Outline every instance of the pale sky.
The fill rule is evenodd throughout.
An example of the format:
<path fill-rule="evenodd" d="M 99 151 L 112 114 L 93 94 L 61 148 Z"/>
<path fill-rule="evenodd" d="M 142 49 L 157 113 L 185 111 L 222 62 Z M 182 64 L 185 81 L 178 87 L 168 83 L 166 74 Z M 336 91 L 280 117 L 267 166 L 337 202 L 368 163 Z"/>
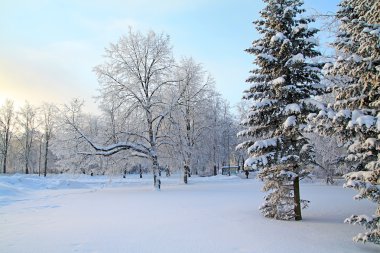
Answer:
<path fill-rule="evenodd" d="M 0 106 L 6 97 L 21 105 L 26 100 L 35 105 L 45 102 L 64 103 L 75 97 L 85 99 L 87 110 L 96 111 L 97 106 L 93 97 L 97 95 L 98 83 L 92 68 L 97 65 L 103 63 L 104 48 L 117 41 L 119 37 L 127 33 L 130 25 L 134 30 L 164 32 L 170 35 L 175 56 L 178 60 L 181 56 L 192 57 L 211 73 L 215 80 L 217 89 L 233 106 L 240 101 L 243 92 L 248 86 L 245 82 L 252 67 L 253 57 L 243 52 L 258 36 L 252 24 L 257 17 L 264 4 L 259 0 L 116 0 L 0 0 Z M 320 11 L 336 11 L 336 6 L 339 0 L 305 0 L 305 7 L 315 8 Z"/>

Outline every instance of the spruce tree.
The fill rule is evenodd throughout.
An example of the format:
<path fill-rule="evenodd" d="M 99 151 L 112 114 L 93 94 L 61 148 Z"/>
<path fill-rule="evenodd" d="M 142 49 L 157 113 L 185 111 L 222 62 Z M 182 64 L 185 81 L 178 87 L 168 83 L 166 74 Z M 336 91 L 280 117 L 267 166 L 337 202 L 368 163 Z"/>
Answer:
<path fill-rule="evenodd" d="M 250 156 L 246 161 L 246 165 L 260 168 L 259 176 L 264 182 L 264 190 L 269 192 L 261 209 L 264 216 L 279 219 L 290 219 L 301 220 L 301 206 L 306 207 L 308 202 L 300 199 L 299 180 L 309 175 L 308 164 L 313 161 L 313 149 L 308 139 L 301 133 L 309 113 L 317 109 L 316 104 L 310 97 L 322 94 L 324 90 L 319 84 L 321 65 L 313 63 L 313 59 L 321 54 L 316 48 L 317 42 L 314 37 L 318 30 L 309 26 L 313 19 L 300 16 L 306 11 L 302 8 L 303 0 L 264 0 L 266 6 L 260 13 L 262 18 L 254 22 L 256 28 L 261 35 L 260 39 L 253 41 L 252 46 L 245 51 L 255 56 L 254 63 L 255 67 L 247 81 L 250 85 L 250 89 L 245 92 L 244 98 L 252 100 L 252 105 L 247 118 L 241 123 L 248 128 L 238 134 L 248 139 L 236 148 L 246 148 Z"/>
<path fill-rule="evenodd" d="M 372 218 L 365 215 L 353 215 L 344 222 L 366 226 L 367 231 L 354 237 L 354 241 L 372 242 L 380 245 L 380 132 L 380 2 L 375 0 L 344 0 L 339 4 L 340 8 L 337 15 L 341 25 L 334 45 L 339 56 L 336 62 L 325 67 L 327 73 L 336 79 L 342 79 L 347 80 L 346 85 L 336 89 L 336 102 L 329 108 L 320 112 L 313 120 L 324 124 L 319 129 L 330 134 L 338 135 L 349 151 L 345 160 L 348 165 L 353 167 L 355 171 L 345 175 L 346 182 L 344 187 L 353 188 L 359 191 L 354 199 L 369 199 L 377 204 L 377 209 Z"/>

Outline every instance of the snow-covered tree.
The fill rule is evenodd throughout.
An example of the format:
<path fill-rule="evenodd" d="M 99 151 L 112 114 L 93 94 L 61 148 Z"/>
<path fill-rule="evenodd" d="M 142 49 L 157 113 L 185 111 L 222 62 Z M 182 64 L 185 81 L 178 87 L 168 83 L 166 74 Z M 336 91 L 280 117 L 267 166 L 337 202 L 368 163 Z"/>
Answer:
<path fill-rule="evenodd" d="M 309 138 L 315 149 L 315 165 L 313 171 L 314 175 L 320 178 L 324 177 L 327 184 L 334 184 L 334 176 L 341 176 L 349 171 L 344 165 L 345 148 L 340 145 L 336 137 L 330 136 L 321 135 L 316 133 L 310 133 L 305 135 Z"/>
<path fill-rule="evenodd" d="M 13 101 L 9 100 L 6 100 L 4 105 L 0 108 L 0 133 L 1 147 L 0 145 L 2 158 L 1 162 L 2 162 L 3 173 L 7 173 L 8 157 L 10 149 L 11 140 L 13 127 L 14 127 L 15 114 L 14 105 Z"/>
<path fill-rule="evenodd" d="M 155 180 L 159 170 L 158 149 L 165 141 L 165 136 L 161 135 L 163 121 L 174 107 L 174 105 L 178 99 L 179 93 L 174 97 L 164 97 L 165 93 L 170 92 L 170 86 L 175 83 L 173 79 L 174 60 L 172 56 L 172 50 L 170 44 L 169 36 L 162 34 L 157 34 L 151 31 L 146 34 L 135 32 L 130 29 L 128 35 L 121 37 L 117 44 L 111 44 L 106 50 L 105 61 L 106 62 L 94 68 L 101 86 L 102 97 L 112 97 L 121 101 L 126 114 L 131 124 L 123 130 L 124 139 L 111 144 L 100 145 L 86 136 L 84 132 L 77 128 L 77 132 L 91 145 L 97 155 L 109 156 L 125 150 L 131 151 L 134 155 L 146 158 L 152 162 L 152 166 Z"/>
<path fill-rule="evenodd" d="M 318 30 L 309 26 L 313 19 L 300 16 L 306 11 L 302 8 L 303 0 L 264 0 L 267 6 L 260 12 L 262 18 L 254 22 L 258 31 L 263 37 L 252 42 L 252 47 L 245 51 L 256 56 L 254 63 L 257 67 L 251 71 L 252 75 L 246 81 L 252 85 L 245 93 L 245 98 L 253 100 L 247 119 L 241 123 L 249 128 L 240 132 L 239 136 L 247 136 L 252 137 L 238 146 L 238 148 L 247 148 L 250 157 L 246 161 L 246 166 L 255 166 L 261 168 L 259 176 L 264 182 L 264 190 L 271 192 L 266 196 L 264 205 L 260 208 L 264 216 L 279 219 L 290 219 L 301 220 L 301 205 L 306 206 L 308 202 L 300 199 L 299 180 L 309 175 L 308 165 L 313 159 L 313 147 L 309 145 L 309 141 L 301 132 L 309 112 L 315 110 L 317 103 L 310 97 L 322 94 L 324 89 L 319 85 L 320 65 L 313 63 L 313 58 L 321 54 L 316 49 L 317 41 L 314 37 Z"/>
<path fill-rule="evenodd" d="M 55 129 L 57 125 L 57 108 L 54 104 L 48 103 L 43 103 L 43 104 L 40 109 L 41 113 L 41 118 L 43 130 L 43 134 L 41 139 L 40 148 L 40 159 L 41 161 L 42 154 L 41 150 L 42 146 L 42 138 L 44 142 L 44 168 L 43 166 L 44 172 L 44 174 L 45 178 L 47 174 L 48 162 L 48 156 L 53 135 Z M 40 175 L 40 171 L 39 169 L 39 173 Z"/>
<path fill-rule="evenodd" d="M 35 139 L 37 127 L 37 109 L 32 106 L 29 102 L 26 102 L 24 106 L 19 110 L 17 120 L 21 130 L 21 135 L 20 137 L 22 158 L 25 168 L 25 173 L 28 174 L 32 172 L 30 167 L 31 165 L 31 158 L 32 160 L 31 154 Z"/>
<path fill-rule="evenodd" d="M 213 81 L 209 74 L 203 70 L 202 65 L 197 63 L 191 58 L 183 58 L 178 69 L 178 82 L 177 86 L 178 92 L 182 94 L 178 101 L 176 108 L 176 112 L 171 114 L 174 123 L 173 127 L 177 135 L 175 139 L 177 152 L 179 152 L 181 156 L 184 169 L 184 183 L 187 183 L 188 179 L 191 175 L 192 168 L 193 168 L 199 159 L 200 154 L 196 151 L 201 148 L 199 144 L 202 142 L 202 134 L 206 131 L 209 126 L 209 123 L 204 117 L 206 111 L 210 108 L 210 104 L 208 102 L 209 93 L 213 88 Z"/>
<path fill-rule="evenodd" d="M 347 84 L 336 89 L 336 101 L 331 108 L 325 109 L 313 117 L 315 121 L 322 122 L 323 126 L 319 125 L 318 129 L 326 133 L 338 135 L 348 150 L 348 154 L 345 160 L 354 167 L 356 171 L 345 175 L 346 182 L 344 187 L 353 188 L 359 191 L 354 199 L 369 199 L 377 204 L 377 209 L 372 218 L 364 215 L 354 215 L 345 220 L 348 223 L 364 225 L 367 231 L 356 236 L 354 241 L 371 242 L 380 244 L 380 149 L 380 23 L 380 2 L 372 0 L 343 0 L 340 4 L 340 9 L 337 14 L 340 21 L 339 33 L 334 44 L 339 57 L 335 63 L 325 66 L 327 73 L 333 77 L 344 78 Z"/>

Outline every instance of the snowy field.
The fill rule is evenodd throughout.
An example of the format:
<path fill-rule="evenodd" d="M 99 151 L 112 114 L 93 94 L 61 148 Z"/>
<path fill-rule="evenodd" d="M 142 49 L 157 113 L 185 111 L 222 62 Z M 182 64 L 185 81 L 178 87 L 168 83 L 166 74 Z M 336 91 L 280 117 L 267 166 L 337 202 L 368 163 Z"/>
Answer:
<path fill-rule="evenodd" d="M 368 202 L 351 200 L 355 192 L 338 186 L 328 186 L 317 183 L 302 183 L 301 188 L 302 197 L 311 201 L 311 206 L 303 212 L 303 222 L 291 222 L 272 220 L 262 217 L 258 210 L 264 195 L 261 191 L 262 183 L 254 179 L 242 179 L 236 176 L 196 177 L 191 177 L 189 185 L 181 184 L 179 175 L 163 179 L 162 191 L 154 190 L 151 185 L 151 176 L 145 176 L 142 180 L 132 175 L 126 179 L 106 176 L 98 177 L 66 175 L 50 176 L 46 179 L 35 176 L 18 175 L 8 176 L 0 175 L 0 252 L 8 253 L 17 252 L 72 252 L 187 253 L 273 253 L 284 252 L 333 253 L 380 252 L 380 247 L 368 244 L 355 243 L 350 239 L 363 228 L 342 223 L 344 219 L 354 213 L 374 213 L 375 206 Z"/>

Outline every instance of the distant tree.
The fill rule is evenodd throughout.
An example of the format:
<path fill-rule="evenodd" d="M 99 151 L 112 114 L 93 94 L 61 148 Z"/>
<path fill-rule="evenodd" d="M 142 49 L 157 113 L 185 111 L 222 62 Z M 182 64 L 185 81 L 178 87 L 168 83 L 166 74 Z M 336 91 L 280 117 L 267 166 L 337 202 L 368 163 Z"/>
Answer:
<path fill-rule="evenodd" d="M 91 132 L 87 123 L 90 121 L 83 112 L 84 101 L 75 97 L 68 103 L 59 108 L 59 112 L 56 133 L 56 141 L 51 146 L 55 153 L 60 157 L 58 165 L 62 170 L 79 171 L 85 173 L 89 171 L 89 165 L 88 160 L 94 160 L 88 155 L 82 153 L 88 145 L 86 140 L 82 135 L 82 130 L 85 131 Z M 97 140 L 94 136 L 94 141 Z"/>
<path fill-rule="evenodd" d="M 220 166 L 221 160 L 221 154 L 222 146 L 220 141 L 222 138 L 222 127 L 220 123 L 222 118 L 222 114 L 223 100 L 219 94 L 215 92 L 211 97 L 211 104 L 212 106 L 210 112 L 209 117 L 211 121 L 211 127 L 209 143 L 211 143 L 210 147 L 211 151 L 211 156 L 213 163 L 213 174 L 214 176 L 218 174 L 218 170 Z"/>
<path fill-rule="evenodd" d="M 44 153 L 44 176 L 46 177 L 47 173 L 48 161 L 48 157 L 51 139 L 53 135 L 57 122 L 57 108 L 54 104 L 44 103 L 41 107 L 42 120 L 43 130 L 43 137 L 45 150 Z"/>
<path fill-rule="evenodd" d="M 340 23 L 339 32 L 336 40 L 333 44 L 339 56 L 336 62 L 325 67 L 328 74 L 333 78 L 346 80 L 345 85 L 337 85 L 336 92 L 336 101 L 331 108 L 327 108 L 314 117 L 314 121 L 320 123 L 316 127 L 326 134 L 337 135 L 347 148 L 348 153 L 345 159 L 356 170 L 345 175 L 346 182 L 344 187 L 353 188 L 359 191 L 354 199 L 369 199 L 377 204 L 377 209 L 372 218 L 364 215 L 354 215 L 345 220 L 348 223 L 364 225 L 367 231 L 354 237 L 354 241 L 371 242 L 380 245 L 380 190 L 379 186 L 380 178 L 380 68 L 380 2 L 371 0 L 344 0 L 339 4 L 340 8 L 337 14 Z"/>
<path fill-rule="evenodd" d="M 323 90 L 320 86 L 320 64 L 314 64 L 312 59 L 320 55 L 316 48 L 317 42 L 314 36 L 319 30 L 307 26 L 314 20 L 300 16 L 306 11 L 302 8 L 303 0 L 265 0 L 266 6 L 260 13 L 262 18 L 254 22 L 262 38 L 254 41 L 247 52 L 256 56 L 254 63 L 258 67 L 251 71 L 252 75 L 246 82 L 252 83 L 250 89 L 245 92 L 245 98 L 253 100 L 251 109 L 243 123 L 248 128 L 240 132 L 240 136 L 252 138 L 240 144 L 237 148 L 247 148 L 250 157 L 246 161 L 246 165 L 261 168 L 259 176 L 264 182 L 264 190 L 271 192 L 266 196 L 264 205 L 260 208 L 265 217 L 280 219 L 290 219 L 301 220 L 301 205 L 307 206 L 308 201 L 300 199 L 299 180 L 305 177 L 310 173 L 307 167 L 314 158 L 313 148 L 302 132 L 308 114 L 316 109 L 314 101 L 309 97 L 323 94 Z"/>
<path fill-rule="evenodd" d="M 22 107 L 18 113 L 17 121 L 19 126 L 21 127 L 21 132 L 22 136 L 19 138 L 22 143 L 22 156 L 25 168 L 25 173 L 28 174 L 31 172 L 30 169 L 31 155 L 34 142 L 37 130 L 37 109 L 32 106 L 29 102 L 26 102 L 24 106 Z"/>
<path fill-rule="evenodd" d="M 7 160 L 9 152 L 11 141 L 12 133 L 12 129 L 14 125 L 15 115 L 15 113 L 13 101 L 9 100 L 6 100 L 5 104 L 0 108 L 0 125 L 1 151 L 2 157 L 3 173 L 7 173 Z"/>
<path fill-rule="evenodd" d="M 203 69 L 201 65 L 196 63 L 191 57 L 186 59 L 182 59 L 178 69 L 178 91 L 181 95 L 176 106 L 176 114 L 172 113 L 171 115 L 175 122 L 175 127 L 177 134 L 177 144 L 178 150 L 181 154 L 184 167 L 184 183 L 187 183 L 195 160 L 200 159 L 197 155 L 196 148 L 201 141 L 202 133 L 206 131 L 209 122 L 205 121 L 203 117 L 209 106 L 207 102 L 209 93 L 213 88 L 213 80 Z"/>
<path fill-rule="evenodd" d="M 346 155 L 345 148 L 340 145 L 338 141 L 335 137 L 329 136 L 328 137 L 314 133 L 306 134 L 315 148 L 315 166 L 313 174 L 325 177 L 327 184 L 334 184 L 334 176 L 337 175 L 341 176 L 348 171 L 343 168 L 344 164 L 344 156 Z"/>

